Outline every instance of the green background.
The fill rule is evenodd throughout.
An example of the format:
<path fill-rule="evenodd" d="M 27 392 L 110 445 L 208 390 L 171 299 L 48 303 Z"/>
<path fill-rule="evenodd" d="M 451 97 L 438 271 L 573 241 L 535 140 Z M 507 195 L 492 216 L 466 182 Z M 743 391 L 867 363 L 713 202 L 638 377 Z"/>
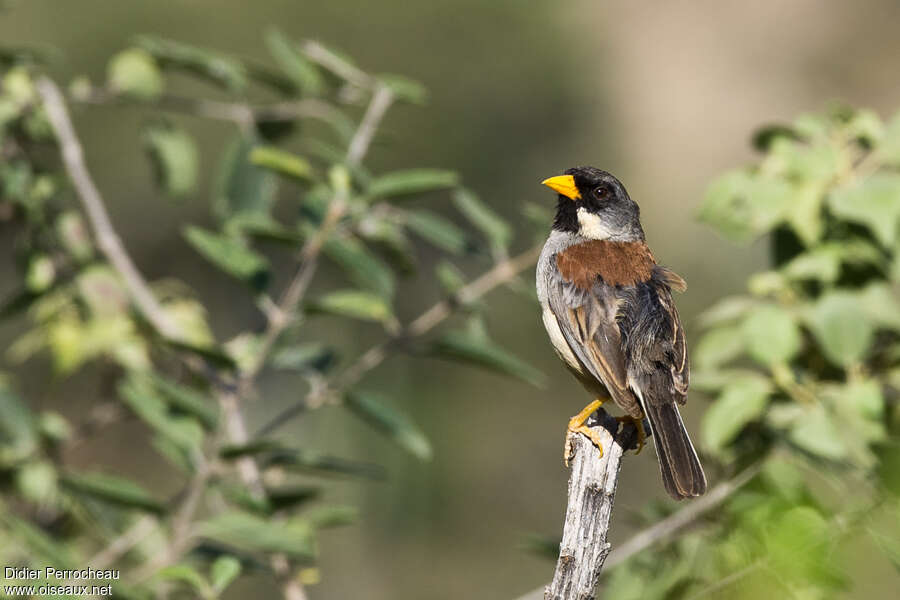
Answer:
<path fill-rule="evenodd" d="M 749 133 L 760 123 L 783 120 L 837 98 L 890 115 L 900 102 L 896 73 L 898 2 L 883 1 L 849 3 L 793 2 L 572 2 L 458 1 L 400 2 L 78 1 L 22 0 L 0 13 L 0 38 L 6 44 L 46 47 L 55 74 L 64 82 L 81 73 L 102 81 L 106 59 L 137 33 L 152 33 L 265 60 L 262 31 L 273 23 L 292 38 L 315 38 L 347 51 L 367 70 L 401 73 L 422 81 L 431 92 L 427 107 L 402 107 L 391 113 L 367 163 L 375 170 L 415 166 L 453 168 L 497 210 L 520 227 L 519 247 L 533 241 L 520 213 L 525 201 L 554 202 L 538 181 L 576 164 L 593 164 L 618 174 L 641 207 L 648 240 L 658 259 L 686 276 L 691 289 L 677 300 L 690 335 L 698 311 L 726 293 L 740 291 L 744 277 L 765 259 L 765 245 L 738 250 L 693 221 L 695 209 L 711 176 L 750 158 Z M 361 523 L 322 535 L 322 583 L 309 589 L 313 599 L 511 598 L 547 580 L 553 565 L 517 548 L 528 532 L 559 535 L 567 475 L 561 462 L 564 422 L 590 399 L 557 362 L 545 337 L 535 305 L 520 296 L 503 290 L 492 297 L 488 324 L 496 338 L 551 376 L 549 388 L 539 391 L 513 380 L 438 361 L 397 357 L 369 377 L 373 387 L 391 393 L 430 435 L 436 451 L 433 463 L 420 464 L 334 407 L 323 409 L 280 432 L 298 445 L 382 462 L 391 474 L 384 483 L 332 482 L 325 498 L 360 506 Z M 216 336 L 223 340 L 261 317 L 236 284 L 208 269 L 179 236 L 181 223 L 209 223 L 209 180 L 188 202 L 170 202 L 154 191 L 151 172 L 136 140 L 143 111 L 79 108 L 74 116 L 92 167 L 126 244 L 149 279 L 175 277 L 191 283 L 208 307 Z M 151 448 L 134 440 L 144 432 L 137 424 L 106 430 L 67 459 L 72 463 L 126 472 L 146 464 L 145 482 L 162 493 L 175 491 L 177 484 L 158 464 Z M 25 396 L 71 415 L 114 391 L 99 385 L 105 375 L 96 368 L 63 380 L 48 377 L 50 363 L 35 361 L 20 381 Z M 634 530 L 633 514 L 649 497 L 664 497 L 652 451 L 625 461 L 612 534 L 613 545 Z M 270 374 L 248 412 L 257 424 L 298 397 L 291 381 Z M 209 173 L 231 131 L 228 125 L 181 119 L 201 143 L 202 167 Z M 437 298 L 424 263 L 421 280 L 407 279 L 398 293 L 398 315 L 407 320 Z M 895 577 L 887 563 L 862 557 L 854 568 L 872 571 L 847 597 L 885 598 Z M 377 326 L 337 328 L 332 321 L 316 326 L 352 355 L 379 339 Z M 12 260 L 0 261 L 0 292 L 9 292 L 15 284 Z M 695 394 L 686 415 L 694 427 L 707 399 Z M 24 330 L 21 322 L 0 327 L 3 346 Z M 245 580 L 231 592 L 233 597 L 266 594 Z M 0 251 L 9 256 L 13 236 L 1 235 Z M 426 201 L 439 208 L 447 199 L 437 196 Z M 471 275 L 483 268 L 475 262 L 464 266 Z"/>

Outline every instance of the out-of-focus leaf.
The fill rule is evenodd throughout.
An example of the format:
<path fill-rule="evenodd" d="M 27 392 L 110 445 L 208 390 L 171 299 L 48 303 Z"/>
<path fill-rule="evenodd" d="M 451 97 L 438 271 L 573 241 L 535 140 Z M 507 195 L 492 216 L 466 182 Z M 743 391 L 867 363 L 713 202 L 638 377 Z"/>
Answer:
<path fill-rule="evenodd" d="M 265 288 L 269 277 L 269 267 L 267 259 L 246 246 L 238 240 L 189 225 L 185 230 L 184 234 L 189 243 L 203 256 L 221 270 L 233 276 L 258 290 Z"/>
<path fill-rule="evenodd" d="M 316 529 L 323 529 L 343 526 L 355 523 L 359 520 L 359 511 L 356 507 L 343 505 L 331 505 L 323 506 L 319 505 L 309 510 L 304 514 L 304 518 Z"/>
<path fill-rule="evenodd" d="M 733 326 L 725 326 L 709 330 L 700 340 L 692 355 L 692 362 L 700 368 L 713 368 L 731 361 L 739 355 L 744 347 L 744 339 L 740 329 Z"/>
<path fill-rule="evenodd" d="M 272 510 L 276 511 L 296 508 L 300 505 L 304 504 L 321 496 L 321 489 L 316 487 L 306 486 L 287 486 L 289 487 L 269 488 L 266 489 L 266 495 Z"/>
<path fill-rule="evenodd" d="M 174 350 L 193 354 L 200 357 L 214 365 L 220 368 L 231 370 L 235 370 L 237 366 L 234 359 L 220 349 L 214 346 L 202 345 L 198 345 L 181 340 L 174 340 L 166 337 L 162 342 Z"/>
<path fill-rule="evenodd" d="M 31 292 L 36 294 L 44 291 L 52 285 L 56 276 L 56 270 L 52 260 L 49 256 L 42 254 L 37 254 L 30 259 L 25 278 L 26 288 Z"/>
<path fill-rule="evenodd" d="M 93 315 L 102 318 L 122 314 L 129 307 L 129 299 L 118 275 L 109 267 L 102 265 L 95 265 L 84 269 L 77 277 L 76 282 L 79 293 L 82 299 L 88 307 Z"/>
<path fill-rule="evenodd" d="M 772 569 L 784 581 L 797 581 L 809 585 L 810 581 L 825 585 L 833 584 L 840 580 L 836 567 L 831 557 L 831 547 L 835 538 L 832 527 L 819 512 L 810 507 L 802 506 L 789 509 L 768 526 L 765 542 L 765 555 Z"/>
<path fill-rule="evenodd" d="M 859 302 L 863 311 L 873 323 L 879 326 L 900 331 L 900 296 L 893 290 L 889 284 L 876 282 L 867 286 L 859 296 Z"/>
<path fill-rule="evenodd" d="M 303 371 L 310 370 L 326 371 L 333 363 L 336 357 L 335 352 L 323 343 L 317 342 L 283 347 L 274 352 L 271 359 L 271 366 L 278 369 L 287 369 Z"/>
<path fill-rule="evenodd" d="M 384 250 L 389 261 L 402 273 L 409 273 L 415 271 L 416 257 L 414 249 L 406 233 L 401 225 L 387 218 L 364 217 L 360 222 L 357 228 L 359 235 L 365 240 L 377 244 L 380 249 Z"/>
<path fill-rule="evenodd" d="M 208 598 L 212 597 L 210 585 L 206 580 L 196 569 L 188 565 L 182 564 L 177 564 L 165 567 L 159 570 L 155 576 L 158 580 L 180 582 L 186 584 L 190 587 L 203 598 Z"/>
<path fill-rule="evenodd" d="M 767 232 L 776 224 L 782 220 L 791 203 L 794 191 L 791 185 L 782 180 L 754 175 L 745 170 L 736 170 L 725 174 L 712 183 L 706 195 L 699 214 L 700 219 L 710 224 L 724 237 L 739 243 L 749 242 L 757 236 Z"/>
<path fill-rule="evenodd" d="M 406 218 L 406 225 L 412 231 L 435 246 L 450 253 L 458 255 L 466 251 L 469 245 L 465 232 L 448 220 L 437 214 L 424 210 L 418 210 L 407 213 Z"/>
<path fill-rule="evenodd" d="M 57 567 L 70 568 L 76 568 L 77 563 L 74 558 L 72 549 L 57 537 L 52 537 L 44 531 L 25 520 L 19 518 L 7 510 L 0 517 L 0 522 L 10 533 L 12 539 L 7 541 L 29 551 L 39 558 L 46 564 L 51 564 Z"/>
<path fill-rule="evenodd" d="M 426 104 L 428 97 L 427 88 L 421 83 L 401 75 L 391 74 L 381 74 L 377 77 L 381 83 L 391 90 L 394 96 L 398 99 L 412 104 L 421 105 Z"/>
<path fill-rule="evenodd" d="M 80 214 L 74 211 L 66 211 L 59 216 L 56 222 L 56 231 L 60 241 L 65 249 L 78 261 L 87 261 L 93 256 L 93 245 L 86 225 Z"/>
<path fill-rule="evenodd" d="M 369 292 L 354 290 L 339 290 L 327 294 L 313 301 L 307 303 L 306 307 L 308 311 L 324 313 L 378 322 L 386 322 L 392 318 L 392 310 L 382 297 Z"/>
<path fill-rule="evenodd" d="M 866 354 L 873 336 L 873 327 L 869 320 L 860 312 L 858 295 L 845 291 L 828 291 L 806 312 L 809 325 L 827 358 L 839 366 L 847 367 L 859 361 Z"/>
<path fill-rule="evenodd" d="M 194 416 L 209 429 L 214 429 L 218 421 L 218 412 L 207 396 L 194 389 L 175 382 L 154 372 L 147 373 L 147 375 L 156 389 L 167 399 L 170 405 L 178 410 Z"/>
<path fill-rule="evenodd" d="M 165 193 L 175 197 L 181 197 L 192 193 L 196 187 L 199 165 L 198 150 L 193 140 L 187 132 L 166 122 L 158 122 L 145 127 L 142 135 L 145 148 L 153 163 L 157 179 Z"/>
<path fill-rule="evenodd" d="M 236 511 L 229 511 L 199 524 L 198 529 L 203 536 L 239 549 L 262 552 L 280 552 L 299 559 L 311 559 L 316 557 L 315 541 L 312 528 L 308 522 L 296 518 L 283 522 L 270 521 L 248 513 Z"/>
<path fill-rule="evenodd" d="M 276 242 L 288 245 L 292 247 L 298 246 L 304 238 L 300 232 L 284 226 L 269 214 L 261 212 L 252 212 L 246 211 L 237 213 L 226 220 L 223 226 L 223 230 L 227 235 L 237 237 L 246 236 L 252 238 Z"/>
<path fill-rule="evenodd" d="M 164 505 L 156 499 L 146 490 L 131 480 L 116 476 L 95 472 L 83 472 L 81 473 L 69 473 L 62 475 L 61 480 L 64 486 L 77 493 L 113 504 L 160 514 L 165 511 Z"/>
<path fill-rule="evenodd" d="M 476 336 L 467 331 L 457 330 L 452 330 L 445 333 L 434 342 L 429 349 L 429 353 L 436 356 L 477 365 L 492 370 L 519 378 L 537 387 L 545 387 L 547 376 L 510 353 L 503 348 L 480 336 Z"/>
<path fill-rule="evenodd" d="M 33 461 L 22 466 L 16 474 L 16 480 L 17 486 L 23 498 L 31 502 L 47 507 L 55 506 L 58 497 L 57 472 L 53 464 L 47 461 Z"/>
<path fill-rule="evenodd" d="M 250 162 L 256 166 L 268 169 L 289 177 L 303 181 L 309 181 L 312 176 L 312 167 L 306 159 L 300 156 L 272 146 L 257 146 L 251 150 L 249 157 Z"/>
<path fill-rule="evenodd" d="M 876 173 L 871 176 L 861 180 L 849 186 L 837 189 L 829 196 L 829 206 L 836 216 L 865 225 L 885 247 L 891 247 L 897 239 L 897 233 L 900 226 L 900 174 L 892 173 Z"/>
<path fill-rule="evenodd" d="M 331 236 L 325 244 L 324 249 L 325 254 L 345 271 L 353 282 L 362 287 L 374 292 L 387 300 L 393 297 L 395 285 L 393 272 L 379 259 L 374 256 L 357 238 Z"/>
<path fill-rule="evenodd" d="M 300 91 L 306 94 L 315 95 L 321 93 L 324 83 L 322 77 L 316 66 L 297 50 L 289 39 L 279 30 L 275 28 L 271 28 L 266 31 L 264 40 L 268 50 L 280 69 L 296 87 Z"/>
<path fill-rule="evenodd" d="M 793 140 L 799 139 L 798 135 L 789 125 L 781 124 L 769 124 L 759 128 L 752 134 L 751 143 L 755 149 L 763 152 L 768 150 L 773 142 L 781 138 L 785 138 Z"/>
<path fill-rule="evenodd" d="M 720 396 L 703 416 L 703 437 L 705 445 L 711 450 L 719 450 L 735 439 L 746 425 L 758 419 L 763 413 L 768 405 L 771 386 L 765 379 L 754 377 L 736 379 L 727 386 Z"/>
<path fill-rule="evenodd" d="M 410 420 L 404 415 L 391 408 L 384 403 L 384 399 L 372 393 L 363 391 L 350 391 L 345 396 L 345 404 L 351 411 L 384 433 L 403 448 L 421 460 L 428 461 L 432 456 L 432 448 L 425 434 Z"/>
<path fill-rule="evenodd" d="M 111 58 L 107 67 L 107 84 L 112 91 L 142 100 L 154 100 L 162 94 L 164 89 L 164 80 L 154 57 L 144 50 L 139 48 L 131 48 L 118 53 Z"/>
<path fill-rule="evenodd" d="M 247 76 L 245 67 L 238 61 L 213 51 L 203 49 L 180 42 L 156 36 L 142 35 L 135 39 L 136 44 L 141 48 L 156 58 L 164 68 L 174 67 L 195 73 L 205 77 L 211 81 L 222 86 L 231 91 L 241 91 L 247 87 Z"/>
<path fill-rule="evenodd" d="M 710 308 L 704 311 L 700 316 L 700 323 L 705 327 L 709 327 L 720 324 L 734 321 L 745 315 L 750 308 L 758 304 L 758 300 L 745 296 L 727 296 L 720 300 Z"/>
<path fill-rule="evenodd" d="M 793 230 L 807 246 L 811 246 L 820 240 L 825 224 L 823 205 L 825 201 L 824 183 L 819 181 L 802 182 L 796 189 L 792 201 L 786 209 L 785 218 Z"/>
<path fill-rule="evenodd" d="M 4 299 L 0 305 L 0 319 L 7 319 L 20 314 L 31 306 L 42 295 L 31 292 L 26 289 L 23 289 Z M 12 352 L 12 345 L 8 351 Z"/>
<path fill-rule="evenodd" d="M 367 191 L 368 195 L 375 197 L 387 197 L 414 194 L 453 187 L 458 184 L 458 176 L 455 172 L 436 169 L 411 169 L 407 170 L 391 172 L 373 179 L 370 183 Z"/>
<path fill-rule="evenodd" d="M 220 455 L 223 459 L 234 460 L 244 456 L 256 456 L 263 467 L 277 466 L 284 469 L 328 475 L 329 474 L 359 476 L 374 479 L 383 479 L 385 475 L 384 468 L 376 464 L 349 460 L 316 452 L 289 447 L 277 441 L 269 439 L 258 439 L 243 445 L 227 446 L 221 450 Z"/>
<path fill-rule="evenodd" d="M 771 365 L 790 361 L 800 349 L 802 342 L 802 338 L 799 327 L 792 316 L 786 311 L 775 305 L 767 304 L 758 306 L 750 311 L 741 326 L 744 342 L 750 356 L 763 365 Z"/>
<path fill-rule="evenodd" d="M 449 294 L 454 294 L 465 285 L 466 281 L 463 273 L 454 265 L 448 261 L 443 260 L 435 267 L 435 273 L 439 282 L 444 290 Z"/>
<path fill-rule="evenodd" d="M 165 401 L 150 379 L 145 375 L 132 374 L 118 386 L 119 394 L 125 402 L 142 420 L 185 452 L 191 452 L 198 449 L 203 439 L 203 431 L 199 424 L 193 419 L 188 417 L 179 417 L 170 415 Z"/>
<path fill-rule="evenodd" d="M 250 154 L 256 145 L 252 139 L 240 135 L 226 149 L 219 165 L 214 188 L 213 212 L 222 221 L 233 215 L 241 213 L 258 213 L 269 214 L 276 197 L 278 181 L 277 175 L 273 172 L 255 165 L 250 160 Z"/>
<path fill-rule="evenodd" d="M 842 440 L 842 434 L 832 421 L 829 415 L 820 404 L 805 410 L 803 415 L 794 425 L 789 434 L 790 441 L 800 448 L 816 456 L 832 460 L 839 460 L 845 458 L 848 450 Z"/>
<path fill-rule="evenodd" d="M 453 202 L 457 209 L 489 240 L 493 247 L 506 249 L 512 238 L 512 230 L 510 226 L 485 204 L 472 192 L 466 189 L 458 189 L 453 192 Z"/>
<path fill-rule="evenodd" d="M 210 571 L 210 582 L 214 591 L 217 595 L 222 593 L 240 574 L 242 569 L 240 561 L 235 557 L 227 555 L 223 555 L 216 559 L 211 566 Z"/>

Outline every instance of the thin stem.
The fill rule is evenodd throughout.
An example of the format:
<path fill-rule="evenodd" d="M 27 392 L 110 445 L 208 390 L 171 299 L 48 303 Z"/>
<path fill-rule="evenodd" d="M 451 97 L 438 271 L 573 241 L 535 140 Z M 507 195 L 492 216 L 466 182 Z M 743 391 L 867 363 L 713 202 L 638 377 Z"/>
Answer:
<path fill-rule="evenodd" d="M 312 390 L 302 399 L 286 408 L 262 426 L 257 432 L 257 438 L 272 433 L 298 414 L 311 407 L 316 407 L 331 399 L 338 397 L 340 393 L 357 383 L 364 375 L 384 362 L 399 345 L 399 341 L 422 336 L 453 314 L 459 307 L 471 303 L 501 285 L 508 283 L 529 267 L 534 264 L 541 250 L 541 245 L 536 245 L 516 256 L 503 261 L 457 291 L 451 298 L 442 300 L 427 309 L 416 318 L 395 337 L 377 344 L 365 352 L 340 375 L 332 384 L 320 386 Z"/>
<path fill-rule="evenodd" d="M 98 246 L 121 277 L 136 307 L 158 332 L 165 337 L 176 338 L 179 330 L 162 308 L 128 254 L 112 224 L 101 195 L 85 164 L 83 150 L 70 119 L 63 96 L 55 83 L 46 77 L 40 77 L 35 84 L 42 99 L 48 119 L 60 145 L 60 150 L 64 165 L 86 212 L 97 242 Z"/>

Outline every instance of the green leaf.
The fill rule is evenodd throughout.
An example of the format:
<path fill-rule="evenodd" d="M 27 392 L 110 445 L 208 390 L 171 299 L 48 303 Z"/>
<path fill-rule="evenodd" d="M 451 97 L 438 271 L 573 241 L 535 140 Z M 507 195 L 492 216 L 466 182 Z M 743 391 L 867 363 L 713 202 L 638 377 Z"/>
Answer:
<path fill-rule="evenodd" d="M 179 197 L 191 194 L 196 187 L 199 165 L 198 151 L 192 138 L 183 130 L 166 123 L 157 123 L 144 128 L 143 134 L 144 145 L 154 165 L 157 179 L 165 192 L 172 196 Z"/>
<path fill-rule="evenodd" d="M 886 164 L 894 166 L 900 166 L 900 112 L 897 112 L 890 120 L 886 126 L 883 137 L 876 151 Z"/>
<path fill-rule="evenodd" d="M 507 351 L 503 348 L 480 336 L 464 330 L 452 330 L 445 333 L 434 342 L 428 351 L 432 355 L 475 365 L 508 375 L 514 376 L 540 388 L 546 386 L 546 376 L 542 373 Z"/>
<path fill-rule="evenodd" d="M 842 434 L 832 421 L 829 415 L 821 405 L 816 405 L 803 412 L 803 416 L 796 421 L 789 435 L 790 441 L 798 447 L 816 456 L 831 460 L 839 460 L 845 458 L 848 450 L 842 441 Z"/>
<path fill-rule="evenodd" d="M 359 520 L 359 511 L 356 507 L 341 505 L 329 505 L 325 506 L 316 506 L 305 513 L 305 517 L 315 529 L 320 529 L 331 528 L 353 524 Z"/>
<path fill-rule="evenodd" d="M 426 436 L 415 424 L 404 415 L 385 405 L 382 397 L 369 392 L 359 391 L 350 391 L 345 396 L 345 405 L 358 416 L 384 433 L 411 454 L 424 461 L 430 460 L 432 456 L 432 448 Z"/>
<path fill-rule="evenodd" d="M 453 202 L 457 209 L 486 237 L 494 248 L 507 249 L 512 237 L 512 230 L 510 226 L 485 204 L 472 192 L 463 188 L 453 191 Z"/>
<path fill-rule="evenodd" d="M 61 541 L 58 536 L 51 536 L 43 530 L 23 519 L 17 517 L 8 511 L 4 511 L 4 514 L 0 514 L 0 523 L 9 534 L 7 542 L 24 550 L 26 549 L 45 564 L 51 564 L 56 567 L 71 568 L 83 568 L 76 565 L 80 564 L 73 558 L 73 553 L 70 547 Z"/>
<path fill-rule="evenodd" d="M 107 85 L 115 93 L 126 95 L 141 100 L 153 100 L 159 97 L 164 91 L 164 80 L 154 57 L 144 50 L 137 48 L 131 48 L 115 54 L 110 60 L 107 66 Z"/>
<path fill-rule="evenodd" d="M 208 345 L 199 345 L 181 340 L 176 340 L 169 338 L 162 340 L 163 344 L 177 351 L 190 353 L 200 357 L 217 367 L 233 371 L 237 369 L 237 365 L 233 358 L 217 347 Z"/>
<path fill-rule="evenodd" d="M 278 369 L 286 369 L 302 371 L 315 370 L 322 372 L 327 371 L 336 359 L 336 354 L 331 348 L 320 342 L 312 342 L 296 345 L 280 348 L 273 353 L 271 360 L 271 366 Z"/>
<path fill-rule="evenodd" d="M 835 570 L 831 556 L 831 545 L 835 538 L 832 525 L 828 523 L 818 511 L 810 507 L 802 506 L 789 509 L 771 522 L 767 529 L 764 554 L 773 570 L 782 580 L 802 582 L 808 585 L 810 580 L 823 584 L 833 583 L 836 579 Z"/>
<path fill-rule="evenodd" d="M 105 502 L 130 508 L 134 508 L 160 514 L 165 511 L 165 505 L 153 497 L 149 492 L 133 481 L 120 477 L 97 472 L 84 472 L 80 473 L 69 473 L 61 476 L 61 481 L 66 487 L 79 494 L 91 497 Z"/>
<path fill-rule="evenodd" d="M 808 310 L 806 315 L 809 325 L 827 358 L 832 362 L 840 366 L 847 367 L 859 362 L 867 352 L 874 333 L 872 325 L 866 317 L 859 312 L 859 295 L 846 291 L 830 291 L 825 294 Z"/>
<path fill-rule="evenodd" d="M 191 587 L 195 591 L 199 593 L 201 597 L 208 598 L 212 597 L 210 585 L 203 576 L 191 566 L 182 564 L 176 564 L 161 569 L 156 573 L 156 577 L 160 580 L 167 581 L 172 581 L 184 583 Z"/>
<path fill-rule="evenodd" d="M 747 377 L 734 380 L 727 386 L 719 397 L 705 413 L 703 419 L 703 435 L 704 443 L 710 450 L 718 451 L 734 440 L 746 425 L 759 419 L 768 407 L 771 386 L 766 380 L 756 377 Z"/>
<path fill-rule="evenodd" d="M 148 372 L 148 376 L 157 390 L 168 400 L 171 407 L 195 417 L 209 429 L 215 429 L 218 421 L 218 411 L 211 402 L 208 396 L 194 389 L 170 380 L 154 372 Z"/>
<path fill-rule="evenodd" d="M 450 253 L 458 255 L 466 251 L 469 245 L 466 235 L 463 231 L 451 222 L 439 215 L 425 210 L 419 210 L 406 213 L 406 224 L 409 229 L 433 245 Z"/>
<path fill-rule="evenodd" d="M 282 72 L 287 76 L 297 89 L 305 94 L 316 95 L 321 93 L 324 83 L 321 75 L 316 66 L 312 63 L 296 49 L 290 40 L 279 30 L 275 28 L 269 28 L 265 34 L 264 41 L 269 52 Z"/>
<path fill-rule="evenodd" d="M 428 95 L 426 87 L 421 83 L 401 75 L 391 74 L 380 74 L 377 79 L 384 85 L 389 88 L 397 99 L 418 105 L 423 105 L 427 102 Z"/>
<path fill-rule="evenodd" d="M 199 424 L 192 418 L 169 415 L 167 404 L 153 385 L 149 377 L 144 374 L 131 374 L 118 385 L 118 392 L 122 399 L 135 413 L 141 419 L 161 435 L 168 439 L 184 452 L 190 453 L 199 448 L 203 439 L 203 431 Z"/>
<path fill-rule="evenodd" d="M 311 311 L 379 322 L 386 322 L 392 319 L 393 315 L 390 307 L 381 297 L 369 292 L 354 290 L 339 290 L 327 294 L 307 304 L 306 308 Z"/>
<path fill-rule="evenodd" d="M 729 362 L 739 356 L 744 347 L 744 339 L 739 328 L 733 326 L 717 327 L 709 331 L 702 337 L 692 355 L 692 361 L 700 368 L 713 368 Z"/>
<path fill-rule="evenodd" d="M 25 284 L 28 291 L 34 294 L 38 294 L 46 290 L 51 287 L 56 277 L 56 270 L 54 266 L 53 261 L 50 257 L 44 254 L 36 254 L 31 257 L 25 278 Z"/>
<path fill-rule="evenodd" d="M 829 198 L 829 205 L 835 216 L 864 225 L 869 228 L 884 246 L 890 248 L 898 238 L 898 226 L 900 226 L 900 174 L 892 173 L 876 173 L 871 176 L 834 191 Z"/>
<path fill-rule="evenodd" d="M 748 352 L 753 359 L 764 365 L 771 365 L 783 363 L 790 361 L 800 349 L 802 344 L 802 337 L 798 326 L 791 314 L 775 305 L 767 304 L 751 309 L 741 326 L 744 342 Z"/>
<path fill-rule="evenodd" d="M 700 316 L 700 323 L 705 327 L 709 327 L 720 324 L 732 322 L 744 316 L 750 309 L 759 303 L 756 299 L 745 296 L 726 296 L 720 300 L 710 308 L 704 311 Z"/>
<path fill-rule="evenodd" d="M 349 460 L 316 452 L 289 447 L 277 441 L 268 439 L 259 439 L 243 445 L 223 447 L 219 455 L 226 460 L 233 460 L 246 456 L 255 456 L 264 467 L 278 466 L 284 469 L 321 474 L 334 474 L 358 476 L 374 479 L 383 479 L 385 475 L 383 467 L 375 464 Z"/>
<path fill-rule="evenodd" d="M 375 293 L 388 300 L 393 296 L 395 287 L 394 274 L 380 259 L 375 256 L 356 238 L 331 236 L 324 244 L 324 253 L 344 270 L 354 283 Z"/>
<path fill-rule="evenodd" d="M 825 201 L 825 184 L 819 181 L 804 182 L 796 188 L 792 201 L 786 209 L 786 220 L 804 243 L 808 246 L 812 246 L 820 240 L 825 228 L 824 212 L 822 208 Z"/>
<path fill-rule="evenodd" d="M 432 169 L 410 169 L 406 170 L 391 172 L 376 178 L 371 181 L 367 190 L 368 195 L 375 197 L 387 197 L 414 194 L 453 187 L 458 184 L 458 175 L 451 171 Z"/>
<path fill-rule="evenodd" d="M 213 563 L 210 569 L 210 582 L 216 595 L 220 594 L 241 574 L 241 563 L 237 558 L 227 555 L 223 555 L 216 559 Z"/>
<path fill-rule="evenodd" d="M 900 331 L 900 297 L 888 283 L 875 282 L 868 285 L 861 293 L 859 297 L 859 303 L 863 311 L 875 325 L 896 331 Z"/>
<path fill-rule="evenodd" d="M 214 186 L 213 212 L 222 221 L 233 215 L 244 213 L 260 213 L 268 215 L 275 201 L 278 184 L 277 175 L 273 172 L 255 165 L 250 160 L 250 155 L 256 145 L 252 139 L 240 135 L 227 146 L 220 163 Z"/>
<path fill-rule="evenodd" d="M 257 146 L 251 150 L 249 157 L 251 163 L 257 166 L 268 169 L 289 177 L 303 181 L 309 181 L 312 177 L 312 166 L 305 158 L 272 146 Z"/>
<path fill-rule="evenodd" d="M 0 382 L 0 464 L 2 464 L 23 458 L 33 452 L 38 441 L 33 417 L 27 406 L 14 391 L 10 389 L 4 382 Z"/>
<path fill-rule="evenodd" d="M 221 270 L 248 284 L 255 289 L 260 290 L 265 288 L 269 277 L 269 267 L 267 259 L 246 246 L 238 240 L 193 226 L 188 226 L 184 233 L 187 240 L 199 253 Z"/>
<path fill-rule="evenodd" d="M 736 170 L 725 174 L 712 183 L 706 195 L 699 214 L 701 220 L 713 226 L 723 237 L 739 243 L 745 243 L 770 230 L 781 221 L 792 203 L 793 187 L 785 181 L 752 174 L 745 170 Z"/>
<path fill-rule="evenodd" d="M 230 91 L 243 91 L 247 86 L 247 76 L 245 67 L 239 61 L 210 50 L 203 49 L 180 42 L 156 36 L 142 35 L 134 39 L 137 45 L 157 59 L 164 68 L 173 67 L 200 75 Z"/>
<path fill-rule="evenodd" d="M 203 536 L 239 549 L 271 553 L 283 553 L 298 559 L 313 559 L 316 555 L 315 541 L 312 528 L 307 522 L 297 519 L 280 522 L 271 521 L 246 512 L 230 511 L 221 514 L 199 524 L 198 531 Z"/>
<path fill-rule="evenodd" d="M 445 292 L 449 294 L 454 294 L 466 285 L 466 280 L 464 274 L 454 265 L 448 261 L 443 260 L 435 267 L 435 273 L 438 280 Z"/>

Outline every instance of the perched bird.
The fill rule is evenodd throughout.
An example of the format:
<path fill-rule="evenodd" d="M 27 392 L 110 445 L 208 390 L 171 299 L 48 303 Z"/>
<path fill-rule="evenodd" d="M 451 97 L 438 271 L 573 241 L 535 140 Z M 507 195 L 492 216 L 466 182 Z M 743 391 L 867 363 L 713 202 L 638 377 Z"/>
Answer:
<path fill-rule="evenodd" d="M 544 246 L 537 266 L 536 281 L 544 325 L 556 351 L 572 373 L 597 398 L 569 421 L 565 453 L 568 462 L 573 434 L 582 433 L 603 451 L 599 438 L 584 422 L 609 397 L 628 415 L 619 419 L 633 421 L 639 429 L 639 452 L 644 443 L 643 418 L 648 418 L 666 491 L 676 500 L 700 495 L 707 489 L 706 478 L 676 406 L 685 403 L 690 375 L 684 333 L 670 291 L 684 291 L 687 285 L 679 275 L 657 264 L 645 241 L 637 204 L 631 199 L 621 182 L 610 173 L 591 167 L 577 167 L 541 182 L 559 193 L 557 210 L 551 233 Z"/>

